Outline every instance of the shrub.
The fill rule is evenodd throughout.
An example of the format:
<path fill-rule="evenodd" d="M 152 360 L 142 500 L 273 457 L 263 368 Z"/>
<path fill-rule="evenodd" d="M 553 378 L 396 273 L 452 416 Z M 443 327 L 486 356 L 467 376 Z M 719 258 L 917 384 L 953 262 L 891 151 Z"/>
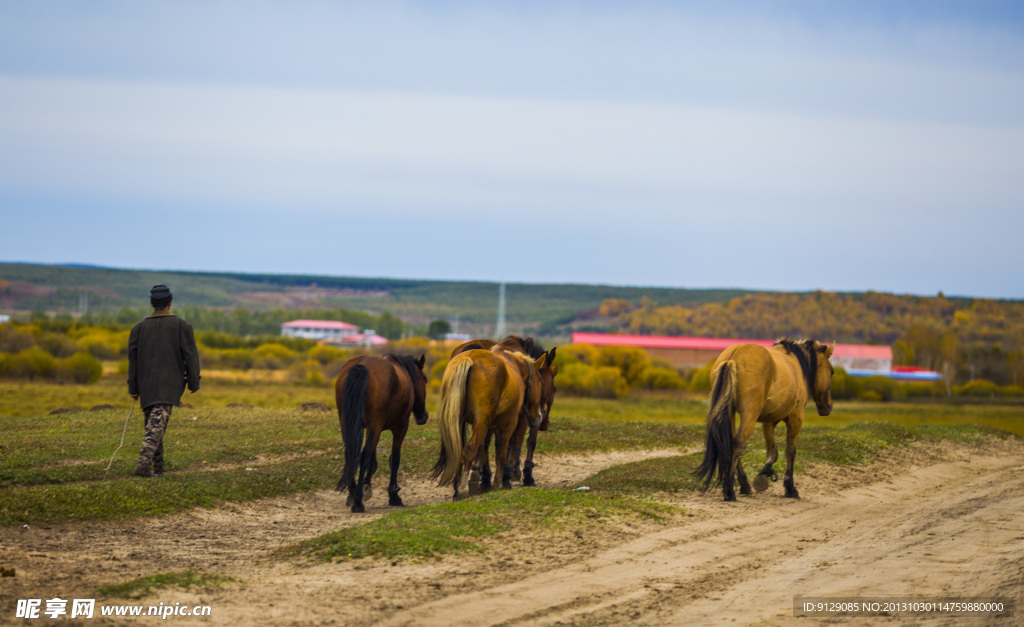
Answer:
<path fill-rule="evenodd" d="M 291 363 L 297 359 L 298 354 L 280 343 L 268 343 L 260 346 L 252 351 L 252 356 L 257 367 L 269 369 L 279 369 Z"/>
<path fill-rule="evenodd" d="M 858 378 L 850 375 L 842 368 L 835 368 L 831 383 L 831 393 L 834 400 L 849 400 L 858 398 L 860 394 L 863 390 L 861 382 Z"/>
<path fill-rule="evenodd" d="M 639 385 L 641 373 L 650 365 L 650 359 L 645 351 L 640 348 L 624 346 L 604 346 L 597 349 L 596 360 L 591 363 L 596 366 L 612 367 L 617 368 L 629 386 Z"/>
<path fill-rule="evenodd" d="M 895 381 L 889 377 L 881 376 L 870 376 L 862 379 L 862 389 L 866 392 L 873 392 L 883 401 L 891 401 L 896 396 L 897 388 Z M 860 398 L 865 398 L 862 392 Z"/>
<path fill-rule="evenodd" d="M 687 389 L 692 392 L 710 392 L 711 388 L 710 375 L 713 365 L 713 361 L 694 371 L 688 384 Z"/>
<path fill-rule="evenodd" d="M 977 397 L 994 397 L 1001 394 L 999 386 L 992 382 L 982 379 L 977 379 L 960 386 L 954 386 L 952 391 L 954 395 L 960 396 Z"/>
<path fill-rule="evenodd" d="M 39 348 L 34 347 L 17 352 L 12 359 L 10 370 L 13 377 L 34 380 L 40 378 L 47 379 L 53 377 L 56 365 L 56 359 L 49 353 Z"/>
<path fill-rule="evenodd" d="M 431 380 L 441 381 L 443 374 L 451 359 L 441 359 L 430 368 L 428 379 Z"/>
<path fill-rule="evenodd" d="M 585 396 L 589 395 L 588 381 L 592 367 L 578 361 L 564 365 L 560 365 L 558 372 L 558 388 L 560 393 L 565 393 L 571 395 Z M 556 364 L 561 355 L 561 351 L 559 351 L 556 357 Z"/>
<path fill-rule="evenodd" d="M 348 353 L 344 350 L 336 347 L 325 345 L 318 345 L 309 350 L 309 357 L 317 361 L 322 365 L 326 365 L 337 359 L 344 358 Z"/>
<path fill-rule="evenodd" d="M 95 329 L 77 339 L 81 348 L 100 360 L 113 360 L 127 351 L 128 333 L 118 333 Z"/>
<path fill-rule="evenodd" d="M 899 385 L 903 396 L 910 398 L 931 398 L 944 396 L 945 392 L 944 388 L 940 382 L 918 381 L 908 381 Z"/>
<path fill-rule="evenodd" d="M 1013 397 L 1019 397 L 1024 396 L 1024 387 L 1017 385 L 1007 385 L 1000 388 L 1000 393 L 1002 396 Z"/>
<path fill-rule="evenodd" d="M 583 344 L 571 344 L 560 348 L 559 349 L 556 356 L 556 364 L 558 364 L 560 373 L 565 366 L 575 363 L 581 363 L 585 365 L 592 365 L 595 363 L 598 349 L 594 346 Z"/>
<path fill-rule="evenodd" d="M 593 367 L 587 382 L 587 386 L 591 396 L 602 398 L 619 398 L 626 395 L 629 390 L 629 386 L 626 380 L 622 375 L 619 369 L 611 366 L 598 366 Z"/>
<path fill-rule="evenodd" d="M 879 402 L 882 400 L 882 396 L 878 392 L 874 390 L 866 390 L 861 392 L 858 396 L 860 400 L 872 402 Z"/>
<path fill-rule="evenodd" d="M 94 383 L 101 378 L 103 370 L 102 365 L 96 357 L 86 352 L 79 352 L 57 363 L 56 370 L 56 376 L 58 380 L 77 383 Z"/>
<path fill-rule="evenodd" d="M 639 384 L 643 387 L 648 389 L 663 390 L 673 390 L 684 389 L 687 385 L 685 381 L 676 370 L 670 368 L 650 366 L 646 368 L 640 373 L 639 380 Z"/>

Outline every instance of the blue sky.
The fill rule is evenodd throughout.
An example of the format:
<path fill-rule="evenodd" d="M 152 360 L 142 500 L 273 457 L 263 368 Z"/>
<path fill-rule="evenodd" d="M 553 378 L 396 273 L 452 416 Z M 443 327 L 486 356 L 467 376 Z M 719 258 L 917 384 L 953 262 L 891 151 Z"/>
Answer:
<path fill-rule="evenodd" d="M 1016 3 L 884 2 L 705 3 L 665 2 L 338 3 L 334 2 L 42 2 L 0 4 L 0 260 L 140 268 L 428 278 L 798 290 L 861 290 L 1024 298 L 1024 12 Z"/>

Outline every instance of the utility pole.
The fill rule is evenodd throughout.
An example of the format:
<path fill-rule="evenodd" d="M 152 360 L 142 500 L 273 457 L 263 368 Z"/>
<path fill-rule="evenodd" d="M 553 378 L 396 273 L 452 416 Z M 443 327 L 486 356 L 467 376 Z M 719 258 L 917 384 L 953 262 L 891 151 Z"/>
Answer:
<path fill-rule="evenodd" d="M 496 328 L 496 341 L 501 341 L 506 336 L 506 318 L 505 314 L 506 298 L 506 287 L 505 282 L 501 282 L 499 288 L 499 295 L 498 312 Z"/>

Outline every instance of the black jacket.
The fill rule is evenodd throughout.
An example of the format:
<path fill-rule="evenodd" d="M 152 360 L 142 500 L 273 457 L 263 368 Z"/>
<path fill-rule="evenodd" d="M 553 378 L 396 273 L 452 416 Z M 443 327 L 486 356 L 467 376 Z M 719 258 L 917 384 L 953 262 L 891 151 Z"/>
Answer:
<path fill-rule="evenodd" d="M 187 383 L 188 389 L 194 393 L 200 386 L 200 369 L 198 353 L 191 325 L 168 311 L 155 312 L 132 328 L 129 338 L 129 362 L 128 385 L 129 393 L 140 397 L 141 407 L 146 408 L 156 404 L 177 405 Z"/>

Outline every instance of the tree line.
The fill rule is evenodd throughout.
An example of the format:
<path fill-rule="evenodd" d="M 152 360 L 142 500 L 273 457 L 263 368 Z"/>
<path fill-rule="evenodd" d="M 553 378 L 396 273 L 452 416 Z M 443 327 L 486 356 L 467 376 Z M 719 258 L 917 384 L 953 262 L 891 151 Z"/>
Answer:
<path fill-rule="evenodd" d="M 660 306 L 646 298 L 635 304 L 621 299 L 606 300 L 599 310 L 614 331 L 634 334 L 767 339 L 791 336 L 846 343 L 888 345 L 893 348 L 894 364 L 921 367 L 941 372 L 952 385 L 982 378 L 998 385 L 1024 385 L 1024 302 L 983 299 L 909 296 L 872 292 L 851 294 L 817 291 L 810 293 L 756 293 L 734 298 L 723 304 L 713 303 L 694 306 L 674 305 Z"/>

